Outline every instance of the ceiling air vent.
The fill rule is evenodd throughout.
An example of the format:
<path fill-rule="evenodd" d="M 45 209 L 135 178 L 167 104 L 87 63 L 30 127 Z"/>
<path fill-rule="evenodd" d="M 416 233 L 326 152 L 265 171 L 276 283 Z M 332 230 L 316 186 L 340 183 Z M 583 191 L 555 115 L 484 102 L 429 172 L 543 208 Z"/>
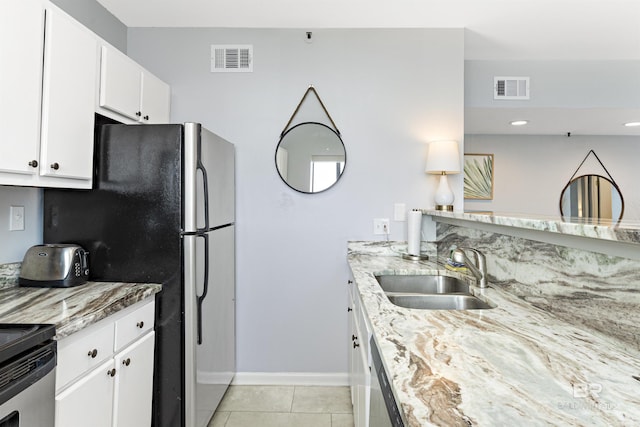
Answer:
<path fill-rule="evenodd" d="M 211 72 L 253 72 L 253 45 L 211 45 Z"/>
<path fill-rule="evenodd" d="M 530 88 L 529 85 L 530 81 L 529 77 L 494 77 L 494 99 L 511 100 L 522 100 L 529 99 Z"/>

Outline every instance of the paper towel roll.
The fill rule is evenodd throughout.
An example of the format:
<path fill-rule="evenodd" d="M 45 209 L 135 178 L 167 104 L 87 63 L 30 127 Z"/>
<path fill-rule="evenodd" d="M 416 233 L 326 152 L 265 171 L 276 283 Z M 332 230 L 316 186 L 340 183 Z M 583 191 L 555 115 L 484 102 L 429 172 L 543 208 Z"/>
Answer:
<path fill-rule="evenodd" d="M 421 238 L 421 234 L 422 212 L 419 210 L 413 210 L 408 212 L 407 217 L 407 237 L 408 255 L 420 255 Z"/>

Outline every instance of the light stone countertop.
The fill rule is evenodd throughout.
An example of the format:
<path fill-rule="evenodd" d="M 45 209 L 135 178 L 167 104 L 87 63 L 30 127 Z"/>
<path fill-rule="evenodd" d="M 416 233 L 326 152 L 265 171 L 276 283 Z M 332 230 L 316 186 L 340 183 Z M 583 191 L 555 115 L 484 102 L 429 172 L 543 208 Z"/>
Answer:
<path fill-rule="evenodd" d="M 431 210 L 422 210 L 423 214 L 430 215 L 434 217 L 450 218 L 482 223 L 555 233 L 569 235 L 636 244 L 640 244 L 640 221 L 624 219 L 617 223 L 604 220 L 595 220 L 572 218 L 564 220 L 558 216 L 549 216 L 528 214 L 497 212 L 451 212 Z"/>
<path fill-rule="evenodd" d="M 587 332 L 557 318 L 502 290 L 472 288 L 475 294 L 497 305 L 495 309 L 458 311 L 405 309 L 391 304 L 374 278 L 374 274 L 455 274 L 430 261 L 416 262 L 402 260 L 399 256 L 383 256 L 380 243 L 369 245 L 358 242 L 349 242 L 348 262 L 370 323 L 398 404 L 408 426 L 514 426 L 518 425 L 537 426 L 561 425 L 582 426 L 623 426 L 640 425 L 640 381 L 633 376 L 640 376 L 640 357 L 619 342 Z M 365 253 L 372 247 L 374 254 Z"/>
<path fill-rule="evenodd" d="M 84 285 L 68 288 L 42 288 L 20 287 L 15 286 L 0 290 L 0 323 L 9 323 L 56 324 L 56 334 L 55 339 L 61 339 L 142 300 L 152 296 L 161 291 L 162 286 L 158 284 L 124 283 L 107 282 L 88 282 Z"/>

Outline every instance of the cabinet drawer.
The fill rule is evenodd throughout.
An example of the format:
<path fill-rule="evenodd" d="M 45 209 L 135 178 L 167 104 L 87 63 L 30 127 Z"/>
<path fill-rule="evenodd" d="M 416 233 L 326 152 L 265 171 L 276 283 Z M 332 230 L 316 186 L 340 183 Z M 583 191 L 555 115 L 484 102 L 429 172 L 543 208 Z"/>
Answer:
<path fill-rule="evenodd" d="M 120 351 L 124 346 L 153 329 L 155 316 L 155 302 L 151 302 L 116 321 L 115 334 L 115 351 Z"/>
<path fill-rule="evenodd" d="M 113 355 L 114 327 L 112 322 L 108 322 L 107 324 L 91 332 L 91 334 L 85 334 L 81 337 L 71 336 L 64 339 L 58 342 L 58 362 L 56 370 L 56 391 L 60 390 L 70 381 L 89 370 Z"/>

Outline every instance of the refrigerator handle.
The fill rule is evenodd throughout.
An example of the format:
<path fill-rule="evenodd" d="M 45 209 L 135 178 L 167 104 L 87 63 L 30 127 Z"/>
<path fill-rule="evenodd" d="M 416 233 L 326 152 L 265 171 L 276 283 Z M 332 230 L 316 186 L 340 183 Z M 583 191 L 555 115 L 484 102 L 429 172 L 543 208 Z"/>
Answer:
<path fill-rule="evenodd" d="M 197 230 L 200 231 L 209 231 L 209 200 L 208 181 L 207 172 L 202 162 L 201 147 L 201 140 L 198 140 L 197 149 L 197 169 L 201 171 L 203 179 L 204 206 L 204 216 L 205 224 L 204 228 Z"/>
<path fill-rule="evenodd" d="M 203 238 L 205 243 L 204 250 L 204 275 L 203 282 L 204 280 L 202 296 L 197 296 L 197 344 L 200 345 L 202 344 L 202 305 L 205 298 L 208 292 L 209 276 L 209 239 L 207 234 L 197 234 L 196 237 Z"/>

